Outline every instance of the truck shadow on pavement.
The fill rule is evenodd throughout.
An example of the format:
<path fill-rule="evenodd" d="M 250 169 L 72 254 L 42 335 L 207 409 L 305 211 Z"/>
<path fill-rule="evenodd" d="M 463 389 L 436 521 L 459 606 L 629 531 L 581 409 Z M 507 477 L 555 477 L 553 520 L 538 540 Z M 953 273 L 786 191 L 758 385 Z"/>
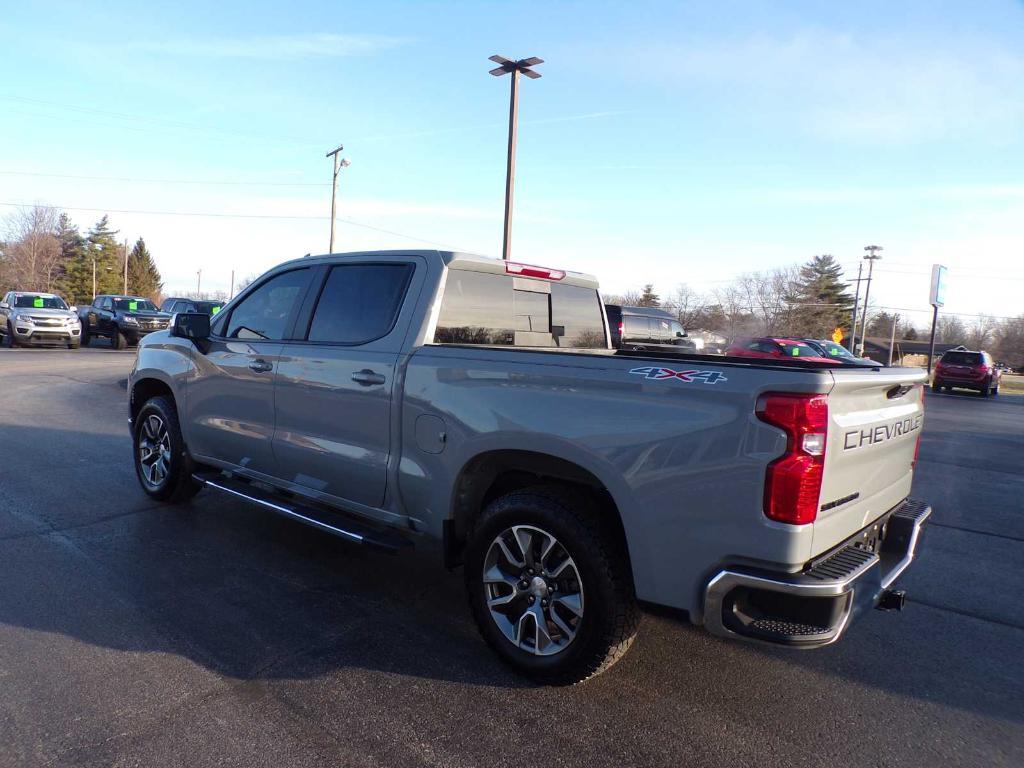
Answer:
<path fill-rule="evenodd" d="M 62 635 L 115 651 L 176 654 L 238 682 L 336 678 L 342 696 L 351 669 L 461 684 L 472 689 L 533 689 L 532 685 L 506 670 L 478 637 L 465 601 L 461 572 L 444 572 L 438 553 L 428 550 L 401 557 L 378 554 L 207 491 L 185 506 L 155 506 L 138 488 L 131 469 L 128 437 L 4 426 L 6 444 L 89 445 L 94 461 L 71 466 L 61 477 L 6 476 L 0 495 L 0 632 L 9 636 L 19 628 Z M 530 695 L 552 702 L 587 701 L 617 710 L 641 702 L 652 724 L 686 716 L 695 705 L 728 722 L 753 723 L 784 710 L 796 729 L 802 717 L 862 716 L 899 722 L 904 699 L 1014 723 L 1023 722 L 1020 629 L 996 626 L 914 603 L 900 616 L 869 615 L 839 645 L 808 653 L 723 641 L 664 617 L 647 616 L 637 645 L 615 669 L 586 685 L 569 690 L 535 689 Z M 35 649 L 21 637 L 28 659 L 7 658 L 7 668 L 45 669 L 50 640 Z M 849 682 L 875 691 L 860 702 L 849 699 Z"/>

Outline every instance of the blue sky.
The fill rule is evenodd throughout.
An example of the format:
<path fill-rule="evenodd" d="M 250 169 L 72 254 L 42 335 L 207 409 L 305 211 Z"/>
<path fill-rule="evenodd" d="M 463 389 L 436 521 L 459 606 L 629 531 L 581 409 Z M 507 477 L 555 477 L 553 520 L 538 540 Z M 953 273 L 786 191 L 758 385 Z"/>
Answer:
<path fill-rule="evenodd" d="M 936 260 L 951 267 L 950 311 L 1007 315 L 1024 312 L 1024 7 L 1016 2 L 742 3 L 260 3 L 207 3 L 35 2 L 6 7 L 0 26 L 0 202 L 64 205 L 84 229 L 101 214 L 83 209 L 250 215 L 258 218 L 111 213 L 112 222 L 129 238 L 144 235 L 172 291 L 194 286 L 196 269 L 203 269 L 203 288 L 227 288 L 231 270 L 244 277 L 290 257 L 327 250 L 330 166 L 324 152 L 343 142 L 352 165 L 342 172 L 338 216 L 367 226 L 339 223 L 335 250 L 444 245 L 500 255 L 508 81 L 487 76 L 489 54 L 544 57 L 543 79 L 522 84 L 513 258 L 596 273 L 608 291 L 653 283 L 665 295 L 681 282 L 709 291 L 740 272 L 796 263 L 826 251 L 853 268 L 868 242 L 885 247 L 872 295 L 885 305 L 927 311 L 927 272 Z"/>

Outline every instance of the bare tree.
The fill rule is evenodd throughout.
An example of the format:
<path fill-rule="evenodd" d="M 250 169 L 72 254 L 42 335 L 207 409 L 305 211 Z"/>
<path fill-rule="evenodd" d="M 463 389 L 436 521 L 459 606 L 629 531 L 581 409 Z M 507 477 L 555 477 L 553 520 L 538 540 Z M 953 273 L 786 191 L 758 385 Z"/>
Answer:
<path fill-rule="evenodd" d="M 602 299 L 604 303 L 609 304 L 625 306 L 639 306 L 642 299 L 642 293 L 639 291 L 632 290 L 617 294 L 603 294 Z"/>
<path fill-rule="evenodd" d="M 697 320 L 703 315 L 708 303 L 704 296 L 694 290 L 686 284 L 679 284 L 670 298 L 663 304 L 664 308 L 675 313 L 681 325 L 685 328 L 695 327 Z"/>
<path fill-rule="evenodd" d="M 998 360 L 1006 363 L 1016 368 L 1024 367 L 1024 314 L 1015 318 L 1003 320 L 994 332 L 994 346 Z"/>
<path fill-rule="evenodd" d="M 990 316 L 981 314 L 967 330 L 964 343 L 971 349 L 978 350 L 982 350 L 988 348 L 994 340 L 994 334 L 997 328 L 997 322 Z"/>
<path fill-rule="evenodd" d="M 60 243 L 56 234 L 59 216 L 55 209 L 43 206 L 35 206 L 31 208 L 18 208 L 6 218 L 7 242 L 5 249 L 5 280 L 19 290 L 52 291 L 59 274 L 61 259 Z"/>
<path fill-rule="evenodd" d="M 944 343 L 955 344 L 965 344 L 967 335 L 967 330 L 965 325 L 961 319 L 955 315 L 941 315 L 936 326 L 936 341 Z"/>

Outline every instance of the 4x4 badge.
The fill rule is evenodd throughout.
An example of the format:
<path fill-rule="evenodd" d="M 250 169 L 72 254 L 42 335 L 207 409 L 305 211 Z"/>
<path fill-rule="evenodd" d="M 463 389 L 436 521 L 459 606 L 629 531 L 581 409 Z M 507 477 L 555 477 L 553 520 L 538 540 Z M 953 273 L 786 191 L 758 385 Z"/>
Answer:
<path fill-rule="evenodd" d="M 674 370 L 662 367 L 642 367 L 629 370 L 629 374 L 640 375 L 649 380 L 660 380 L 675 379 L 685 382 L 701 381 L 707 384 L 714 384 L 729 381 L 722 373 L 715 371 L 687 370 Z"/>

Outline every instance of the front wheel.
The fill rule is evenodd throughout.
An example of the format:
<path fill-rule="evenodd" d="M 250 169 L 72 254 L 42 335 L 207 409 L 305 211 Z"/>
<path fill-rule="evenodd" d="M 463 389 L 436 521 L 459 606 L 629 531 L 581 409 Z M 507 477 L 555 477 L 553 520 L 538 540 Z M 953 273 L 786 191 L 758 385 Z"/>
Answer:
<path fill-rule="evenodd" d="M 88 327 L 83 323 L 81 328 L 80 341 L 80 345 L 83 346 L 88 347 L 90 342 L 90 335 Z"/>
<path fill-rule="evenodd" d="M 118 330 L 115 329 L 111 338 L 111 345 L 114 350 L 122 350 L 126 349 L 128 345 L 128 341 L 125 335 Z"/>
<path fill-rule="evenodd" d="M 579 683 L 606 670 L 624 655 L 635 638 L 640 619 L 625 545 L 611 520 L 584 503 L 579 495 L 556 487 L 540 486 L 512 492 L 491 502 L 476 522 L 468 540 L 465 562 L 465 578 L 472 612 L 484 640 L 516 671 L 539 682 L 559 685 Z"/>
<path fill-rule="evenodd" d="M 135 420 L 133 431 L 133 450 L 136 473 L 143 490 L 151 497 L 158 500 L 175 502 L 188 500 L 199 491 L 201 486 L 192 479 L 193 463 L 188 454 L 182 435 L 174 403 L 166 396 L 150 398 L 141 408 Z"/>

